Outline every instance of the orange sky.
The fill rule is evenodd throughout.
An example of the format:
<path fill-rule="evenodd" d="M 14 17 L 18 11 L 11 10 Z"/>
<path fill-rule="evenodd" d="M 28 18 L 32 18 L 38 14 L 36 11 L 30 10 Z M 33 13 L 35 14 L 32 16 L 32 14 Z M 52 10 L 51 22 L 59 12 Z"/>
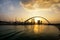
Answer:
<path fill-rule="evenodd" d="M 59 19 L 60 15 L 60 0 L 55 0 L 51 1 L 53 0 L 46 1 L 48 0 L 42 1 L 44 0 L 20 0 L 22 1 L 14 0 L 15 1 L 10 0 L 9 2 L 9 0 L 3 1 L 5 0 L 1 0 L 0 3 L 0 9 L 1 7 L 0 12 L 0 20 L 11 21 L 15 21 L 16 18 L 18 21 L 24 21 L 28 19 L 29 18 L 36 16 L 41 16 L 47 19 L 52 23 L 60 23 L 60 17 Z"/>

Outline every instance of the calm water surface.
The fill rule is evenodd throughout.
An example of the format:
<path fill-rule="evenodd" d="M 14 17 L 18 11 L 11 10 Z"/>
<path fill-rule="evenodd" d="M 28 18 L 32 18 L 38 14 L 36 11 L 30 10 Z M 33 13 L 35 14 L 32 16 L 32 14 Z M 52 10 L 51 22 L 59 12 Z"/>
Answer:
<path fill-rule="evenodd" d="M 59 40 L 59 33 L 60 35 L 59 31 L 60 32 L 57 26 L 49 25 L 0 25 L 0 39 L 3 40 L 41 40 L 39 39 L 44 40 Z"/>

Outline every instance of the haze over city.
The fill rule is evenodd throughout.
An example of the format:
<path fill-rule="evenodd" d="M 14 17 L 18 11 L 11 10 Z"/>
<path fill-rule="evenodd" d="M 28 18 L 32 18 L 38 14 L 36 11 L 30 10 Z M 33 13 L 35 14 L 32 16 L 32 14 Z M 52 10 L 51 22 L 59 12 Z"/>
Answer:
<path fill-rule="evenodd" d="M 3 21 L 15 21 L 15 19 L 18 21 L 24 21 L 32 17 L 37 16 L 41 16 L 49 20 L 49 22 L 54 23 L 60 23 L 60 17 L 59 19 L 60 15 L 60 0 L 47 0 L 49 1 L 45 0 L 46 1 L 42 0 L 0 0 L 0 20 Z"/>
<path fill-rule="evenodd" d="M 0 0 L 0 40 L 60 40 L 60 0 Z"/>

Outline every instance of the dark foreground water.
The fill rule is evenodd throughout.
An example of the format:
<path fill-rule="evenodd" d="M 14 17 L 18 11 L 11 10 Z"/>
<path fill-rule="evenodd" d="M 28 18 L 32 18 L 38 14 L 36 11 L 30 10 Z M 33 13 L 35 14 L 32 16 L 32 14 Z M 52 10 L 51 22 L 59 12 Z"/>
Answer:
<path fill-rule="evenodd" d="M 59 26 L 47 25 L 0 25 L 0 40 L 60 40 L 60 36 L 58 35 L 60 35 L 60 31 L 58 27 Z"/>

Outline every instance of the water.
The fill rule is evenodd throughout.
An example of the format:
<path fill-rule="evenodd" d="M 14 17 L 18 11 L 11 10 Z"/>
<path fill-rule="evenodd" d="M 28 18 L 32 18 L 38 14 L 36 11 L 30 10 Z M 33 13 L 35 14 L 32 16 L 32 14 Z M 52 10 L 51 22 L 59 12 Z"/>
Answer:
<path fill-rule="evenodd" d="M 60 30 L 59 31 L 58 26 L 50 25 L 0 25 L 0 39 L 3 40 L 59 40 L 59 38 L 60 32 L 59 34 Z"/>

